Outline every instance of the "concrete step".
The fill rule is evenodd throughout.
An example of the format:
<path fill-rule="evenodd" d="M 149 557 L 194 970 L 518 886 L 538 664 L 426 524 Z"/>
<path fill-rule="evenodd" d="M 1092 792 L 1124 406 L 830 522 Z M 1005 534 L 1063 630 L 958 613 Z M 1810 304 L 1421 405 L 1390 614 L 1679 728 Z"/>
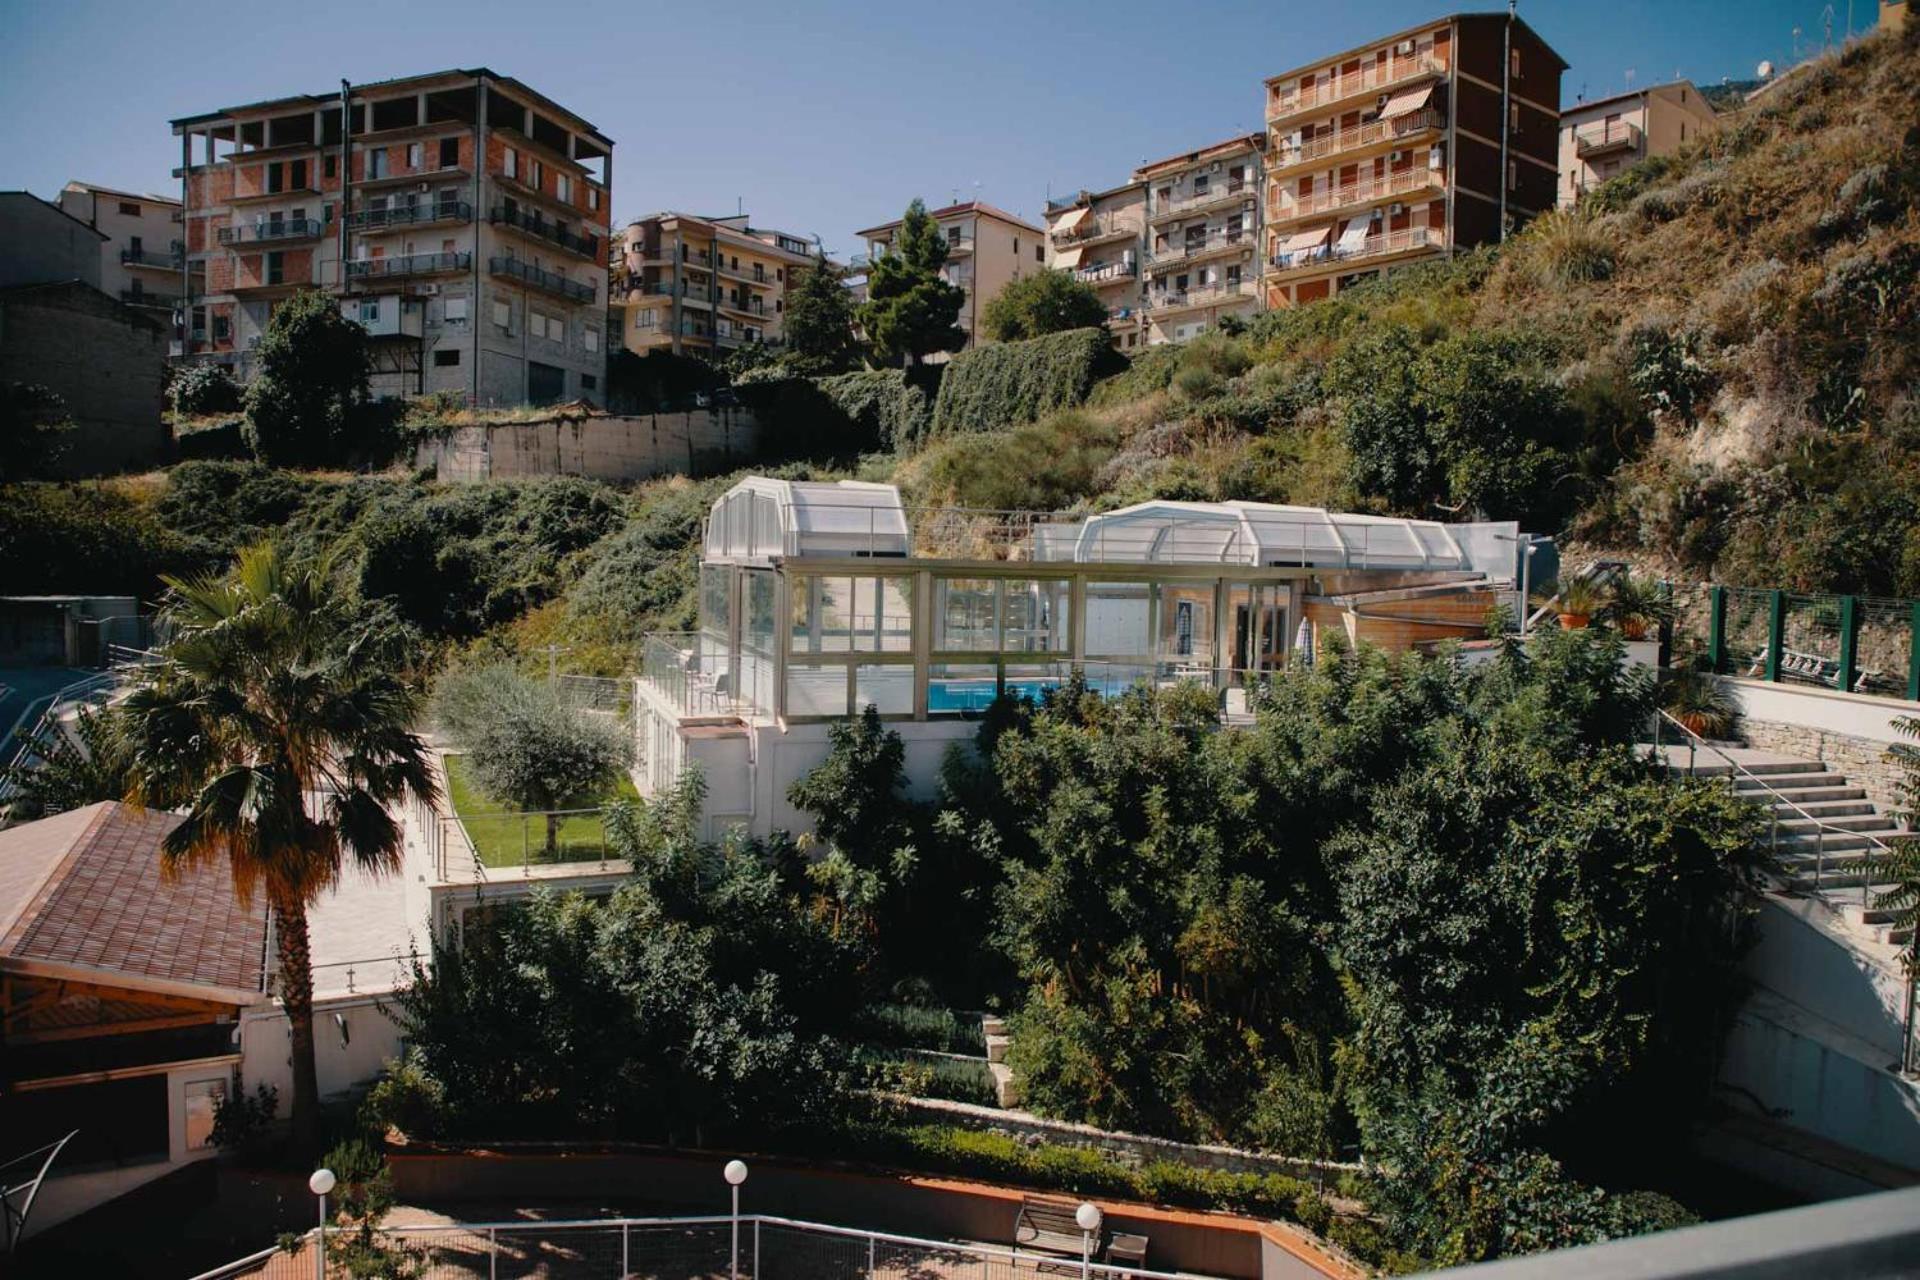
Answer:
<path fill-rule="evenodd" d="M 1900 833 L 1897 824 L 1885 815 L 1874 811 L 1867 805 L 1864 812 L 1848 814 L 1838 814 L 1802 808 L 1813 817 L 1804 818 L 1793 816 L 1794 810 L 1782 810 L 1776 825 L 1781 836 L 1810 834 L 1823 827 L 1830 832 L 1838 830 L 1878 833 L 1884 837 Z"/>
<path fill-rule="evenodd" d="M 985 1036 L 987 1057 L 990 1064 L 1002 1063 L 1005 1059 L 1010 1043 L 1010 1037 L 1003 1035 L 989 1035 Z"/>
<path fill-rule="evenodd" d="M 1870 800 L 1855 800 L 1795 802 L 1791 808 L 1783 802 L 1766 806 L 1779 815 L 1782 820 L 1805 820 L 1797 818 L 1796 811 L 1821 820 L 1836 820 L 1842 818 L 1867 817 L 1879 822 L 1887 819 Z"/>
<path fill-rule="evenodd" d="M 1014 1109 L 1020 1105 L 1020 1093 L 1018 1083 L 1010 1067 L 1001 1062 L 994 1061 L 989 1064 L 989 1070 L 993 1078 L 998 1105 L 1003 1109 Z"/>
<path fill-rule="evenodd" d="M 982 1016 L 982 1022 L 983 1036 L 1002 1036 L 1006 1034 L 1006 1027 L 1004 1017 L 989 1014 Z"/>
<path fill-rule="evenodd" d="M 1845 787 L 1849 781 L 1846 775 L 1829 771 L 1802 773 L 1778 774 L 1761 777 L 1743 777 L 1736 779 L 1734 785 L 1737 792 L 1760 792 L 1798 788 L 1831 787 Z"/>
<path fill-rule="evenodd" d="M 1823 871 L 1817 869 L 1815 861 L 1810 859 L 1782 863 L 1781 871 L 1790 885 L 1798 891 L 1828 895 L 1832 906 L 1844 910 L 1850 903 L 1830 897 L 1838 891 L 1844 891 L 1852 906 L 1858 907 L 1860 887 L 1879 880 L 1879 869 L 1849 866 L 1844 858 L 1830 859 Z"/>
<path fill-rule="evenodd" d="M 1886 840 L 1871 831 L 1836 832 L 1829 830 L 1819 833 L 1809 832 L 1794 834 L 1782 833 L 1777 843 L 1778 850 L 1784 854 L 1811 854 L 1817 851 L 1830 855 L 1842 851 L 1857 851 L 1861 853 L 1880 847 Z"/>
<path fill-rule="evenodd" d="M 1826 772 L 1827 766 L 1821 762 L 1764 752 L 1742 749 L 1731 752 L 1739 770 L 1756 775 L 1806 774 Z M 1736 772 L 1736 768 L 1712 752 L 1702 748 L 1696 754 L 1690 771 L 1688 767 L 1685 748 L 1670 748 L 1668 758 L 1670 767 L 1702 777 L 1721 777 Z"/>
<path fill-rule="evenodd" d="M 1813 802 L 1863 801 L 1867 798 L 1864 789 L 1852 786 L 1827 786 L 1829 787 L 1784 789 L 1774 792 L 1761 792 L 1745 793 L 1747 797 L 1761 803 L 1774 803 L 1781 800 L 1791 801 L 1797 804 Z"/>

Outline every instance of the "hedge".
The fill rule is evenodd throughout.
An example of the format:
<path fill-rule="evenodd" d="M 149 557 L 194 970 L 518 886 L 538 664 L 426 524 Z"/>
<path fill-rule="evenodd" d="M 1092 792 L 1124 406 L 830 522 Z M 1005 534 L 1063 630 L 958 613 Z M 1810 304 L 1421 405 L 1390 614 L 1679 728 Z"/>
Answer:
<path fill-rule="evenodd" d="M 857 427 L 860 435 L 875 441 L 881 449 L 910 448 L 925 439 L 930 429 L 934 391 L 939 387 L 942 366 L 933 365 L 911 371 L 898 369 L 860 371 L 818 379 L 817 385 Z"/>
<path fill-rule="evenodd" d="M 1083 404 L 1096 380 L 1124 365 L 1124 359 L 1112 351 L 1107 330 L 1090 327 L 1017 342 L 986 344 L 961 353 L 948 364 L 933 408 L 932 435 L 998 430 L 1036 420 L 1050 412 Z"/>
<path fill-rule="evenodd" d="M 878 1044 L 982 1056 L 986 1051 L 981 1019 L 976 1016 L 962 1017 L 950 1009 L 901 1004 L 877 1003 L 864 1008 L 856 1015 L 855 1028 L 862 1037 Z"/>

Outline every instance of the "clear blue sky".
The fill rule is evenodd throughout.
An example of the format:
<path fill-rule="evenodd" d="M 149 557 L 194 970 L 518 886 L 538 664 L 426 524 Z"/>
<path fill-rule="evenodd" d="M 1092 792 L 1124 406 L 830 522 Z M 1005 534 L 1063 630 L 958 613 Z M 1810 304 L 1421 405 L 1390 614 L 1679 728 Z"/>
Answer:
<path fill-rule="evenodd" d="M 856 249 L 852 231 L 895 216 L 909 198 L 981 198 L 1036 220 L 1048 194 L 1118 184 L 1135 164 L 1259 127 L 1266 75 L 1451 11 L 1447 0 L 1219 0 L 930 3 L 926 0 L 700 3 L 395 0 L 365 2 L 0 0 L 0 187 L 52 196 L 68 178 L 178 194 L 168 175 L 179 153 L 168 119 L 291 93 L 328 93 L 343 76 L 360 82 L 480 64 L 522 80 L 587 118 L 616 141 L 614 213 L 622 220 L 662 208 L 730 214 L 739 198 L 757 223 L 822 237 L 838 257 Z M 1570 61 L 1563 97 L 1597 96 L 1683 74 L 1702 84 L 1749 76 L 1763 57 L 1785 65 L 1795 48 L 1818 49 L 1825 3 L 1802 0 L 1522 0 L 1519 13 Z M 1855 0 L 1855 27 L 1871 25 L 1875 0 Z M 1836 0 L 1835 39 L 1847 23 L 1847 0 Z"/>

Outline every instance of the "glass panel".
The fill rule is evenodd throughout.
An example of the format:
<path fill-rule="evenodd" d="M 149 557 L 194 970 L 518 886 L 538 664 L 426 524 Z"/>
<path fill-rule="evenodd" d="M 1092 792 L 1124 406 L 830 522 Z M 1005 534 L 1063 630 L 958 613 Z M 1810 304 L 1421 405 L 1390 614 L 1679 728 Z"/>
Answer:
<path fill-rule="evenodd" d="M 935 578 L 934 583 L 934 603 L 936 622 L 933 649 L 941 651 L 991 651 L 997 648 L 997 583 L 988 579 L 961 579 Z"/>
<path fill-rule="evenodd" d="M 1086 584 L 1086 652 L 1091 656 L 1146 656 L 1153 654 L 1153 630 L 1151 624 L 1151 587 L 1143 582 L 1095 582 Z"/>
<path fill-rule="evenodd" d="M 928 711 L 930 716 L 978 715 L 988 708 L 996 696 L 996 669 L 994 664 L 963 664 L 933 663 L 929 669 Z"/>
<path fill-rule="evenodd" d="M 1071 649 L 1070 584 L 1067 580 L 1011 580 L 1004 583 L 1004 620 L 1003 649 L 1009 652 L 1067 652 Z"/>
<path fill-rule="evenodd" d="M 881 715 L 911 715 L 914 709 L 914 667 L 907 664 L 864 664 L 856 667 L 856 687 L 855 710 L 862 713 L 868 705 L 875 706 Z"/>
<path fill-rule="evenodd" d="M 1214 603 L 1214 587 L 1211 583 L 1195 584 L 1165 583 L 1159 585 L 1158 630 L 1157 656 L 1177 667 L 1211 665 L 1214 645 L 1213 611 Z"/>
<path fill-rule="evenodd" d="M 798 653 L 910 652 L 912 647 L 912 578 L 860 578 L 796 576 L 791 584 L 790 635 L 791 650 Z"/>
<path fill-rule="evenodd" d="M 870 590 L 863 579 L 861 599 L 877 599 L 879 617 L 876 623 L 863 630 L 863 641 L 855 646 L 864 651 L 907 653 L 912 651 L 912 615 L 914 580 L 908 577 L 887 577 L 874 580 Z"/>
<path fill-rule="evenodd" d="M 732 568 L 724 565 L 702 565 L 700 569 L 699 620 L 700 630 L 721 637 L 729 636 L 730 619 Z"/>
<path fill-rule="evenodd" d="M 746 587 L 743 634 L 743 647 L 757 653 L 769 656 L 774 650 L 775 618 L 775 584 L 772 572 L 761 570 L 743 570 Z"/>
<path fill-rule="evenodd" d="M 1038 703 L 1046 691 L 1065 683 L 1071 673 L 1071 664 L 1066 662 L 1038 664 L 1007 664 L 1004 670 L 1004 690 L 1008 695 L 1029 698 Z"/>
<path fill-rule="evenodd" d="M 845 717 L 848 713 L 847 668 L 843 665 L 810 664 L 789 662 L 787 669 L 787 681 L 785 714 L 789 717 L 816 716 Z"/>

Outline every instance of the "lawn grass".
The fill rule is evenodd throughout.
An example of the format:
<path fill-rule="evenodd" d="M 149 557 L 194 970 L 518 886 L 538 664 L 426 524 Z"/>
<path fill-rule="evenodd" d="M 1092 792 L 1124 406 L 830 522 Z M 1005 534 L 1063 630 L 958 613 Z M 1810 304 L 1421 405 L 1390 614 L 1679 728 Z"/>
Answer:
<path fill-rule="evenodd" d="M 480 817 L 475 815 L 502 814 L 513 806 L 492 800 L 474 784 L 464 757 L 452 754 L 445 759 L 450 804 L 464 826 L 484 867 L 518 866 L 527 863 L 598 861 L 606 856 L 602 822 L 598 814 L 584 814 L 563 819 L 557 833 L 555 852 L 550 856 L 546 849 L 546 823 L 541 817 Z M 630 778 L 623 774 L 608 794 L 578 803 L 578 808 L 596 808 L 616 800 L 639 798 Z"/>

